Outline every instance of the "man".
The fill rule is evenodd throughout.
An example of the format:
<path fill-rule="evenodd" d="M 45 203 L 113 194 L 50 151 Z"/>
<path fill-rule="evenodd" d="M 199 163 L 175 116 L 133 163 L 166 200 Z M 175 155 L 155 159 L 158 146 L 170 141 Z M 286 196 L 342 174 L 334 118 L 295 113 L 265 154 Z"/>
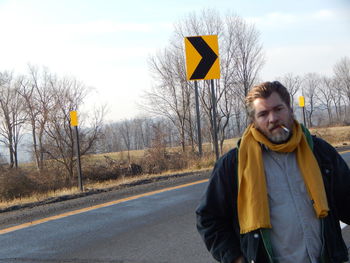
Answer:
<path fill-rule="evenodd" d="M 348 252 L 342 237 L 339 220 L 350 225 L 350 172 L 348 166 L 334 148 L 324 141 L 312 135 L 294 119 L 290 103 L 290 96 L 286 88 L 281 83 L 276 82 L 266 82 L 252 88 L 245 100 L 252 123 L 245 131 L 237 147 L 220 158 L 214 168 L 206 192 L 197 209 L 197 227 L 208 249 L 216 260 L 226 263 L 250 262 L 310 263 L 329 262 L 343 262 L 348 260 Z"/>

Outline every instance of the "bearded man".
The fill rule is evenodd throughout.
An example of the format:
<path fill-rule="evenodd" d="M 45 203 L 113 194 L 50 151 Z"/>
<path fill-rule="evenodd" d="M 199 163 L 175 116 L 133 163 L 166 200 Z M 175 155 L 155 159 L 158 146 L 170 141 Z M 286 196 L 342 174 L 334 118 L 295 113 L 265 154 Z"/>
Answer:
<path fill-rule="evenodd" d="M 224 263 L 255 262 L 303 263 L 344 262 L 348 260 L 348 251 L 342 237 L 339 220 L 350 225 L 350 172 L 346 163 L 333 147 L 322 139 L 310 135 L 309 131 L 294 118 L 290 103 L 290 95 L 285 87 L 276 81 L 263 83 L 252 88 L 246 98 L 246 105 L 251 122 L 245 131 L 237 146 L 218 160 L 214 168 L 207 188 L 196 211 L 197 217 L 197 228 L 207 248 L 216 260 Z"/>

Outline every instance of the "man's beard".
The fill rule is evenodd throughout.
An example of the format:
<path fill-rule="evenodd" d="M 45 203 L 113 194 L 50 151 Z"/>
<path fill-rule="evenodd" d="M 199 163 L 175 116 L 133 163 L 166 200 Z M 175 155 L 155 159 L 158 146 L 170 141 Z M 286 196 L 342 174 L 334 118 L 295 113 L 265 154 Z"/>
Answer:
<path fill-rule="evenodd" d="M 275 144 L 282 144 L 288 141 L 291 135 L 291 131 L 289 130 L 288 132 L 282 129 L 281 130 L 281 131 L 276 134 L 264 134 L 268 139 L 270 141 Z"/>
<path fill-rule="evenodd" d="M 280 131 L 277 133 L 266 132 L 261 129 L 258 125 L 255 125 L 256 128 L 271 142 L 275 144 L 282 144 L 288 141 L 292 135 L 292 130 L 294 118 L 291 116 L 290 124 L 289 122 L 288 125 L 286 125 L 289 131 L 283 130 L 285 129 L 280 128 Z M 280 127 L 280 125 L 278 124 L 272 124 L 268 127 L 268 131 L 269 130 L 275 127 Z"/>

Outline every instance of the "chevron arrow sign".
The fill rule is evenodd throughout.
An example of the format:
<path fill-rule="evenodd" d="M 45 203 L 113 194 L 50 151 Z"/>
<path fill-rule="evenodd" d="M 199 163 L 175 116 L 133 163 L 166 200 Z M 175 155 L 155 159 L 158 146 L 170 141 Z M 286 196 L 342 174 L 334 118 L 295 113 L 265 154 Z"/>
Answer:
<path fill-rule="evenodd" d="M 186 64 L 187 80 L 199 80 L 220 79 L 220 70 L 218 46 L 218 39 L 217 35 L 209 35 L 205 36 L 194 36 L 185 38 Z"/>

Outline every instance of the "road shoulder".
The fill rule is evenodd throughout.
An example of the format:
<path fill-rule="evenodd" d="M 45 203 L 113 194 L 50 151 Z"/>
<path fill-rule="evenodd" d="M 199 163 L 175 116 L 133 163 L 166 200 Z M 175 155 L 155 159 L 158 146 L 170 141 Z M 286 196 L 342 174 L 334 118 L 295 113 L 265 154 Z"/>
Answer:
<path fill-rule="evenodd" d="M 83 195 L 73 195 L 65 196 L 52 200 L 48 200 L 45 202 L 27 204 L 27 207 L 16 207 L 0 213 L 0 229 L 2 229 L 29 222 L 51 216 L 57 215 L 71 211 L 88 207 L 141 194 L 161 189 L 180 185 L 209 178 L 210 170 L 205 171 L 195 172 L 158 177 L 151 180 L 139 182 L 135 183 L 107 189 L 95 190 L 88 192 Z"/>

